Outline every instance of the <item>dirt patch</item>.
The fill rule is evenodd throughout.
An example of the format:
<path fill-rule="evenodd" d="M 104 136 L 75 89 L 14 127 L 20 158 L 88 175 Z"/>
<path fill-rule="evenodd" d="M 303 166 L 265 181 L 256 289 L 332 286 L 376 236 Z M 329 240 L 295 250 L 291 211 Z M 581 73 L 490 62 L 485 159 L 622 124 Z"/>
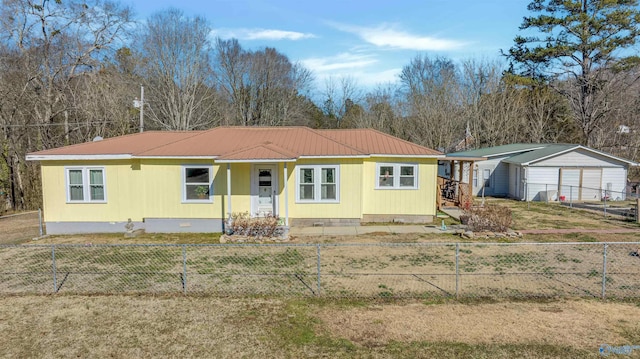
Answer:
<path fill-rule="evenodd" d="M 597 351 L 600 345 L 606 343 L 613 345 L 629 344 L 623 333 L 629 330 L 640 330 L 637 318 L 640 318 L 640 307 L 631 304 L 605 303 L 590 301 L 568 301 L 550 304 L 538 303 L 513 303 L 428 305 L 420 304 L 396 305 L 385 305 L 365 308 L 337 309 L 322 308 L 317 314 L 322 321 L 334 336 L 343 337 L 365 346 L 381 346 L 394 341 L 405 342 L 423 341 L 430 342 L 460 342 L 470 344 L 550 344 Z"/>

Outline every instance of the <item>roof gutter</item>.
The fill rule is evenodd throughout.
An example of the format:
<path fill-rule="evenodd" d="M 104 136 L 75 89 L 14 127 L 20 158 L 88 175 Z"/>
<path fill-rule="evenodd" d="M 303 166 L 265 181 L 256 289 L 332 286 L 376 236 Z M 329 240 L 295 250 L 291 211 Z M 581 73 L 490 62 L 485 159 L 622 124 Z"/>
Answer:
<path fill-rule="evenodd" d="M 290 162 L 294 162 L 297 160 L 295 159 L 247 159 L 229 160 L 221 159 L 219 160 L 215 160 L 215 163 L 259 163 Z"/>
<path fill-rule="evenodd" d="M 45 155 L 27 154 L 26 159 L 28 161 L 34 161 L 57 160 L 116 160 L 131 159 L 135 157 L 129 154 L 99 155 Z"/>

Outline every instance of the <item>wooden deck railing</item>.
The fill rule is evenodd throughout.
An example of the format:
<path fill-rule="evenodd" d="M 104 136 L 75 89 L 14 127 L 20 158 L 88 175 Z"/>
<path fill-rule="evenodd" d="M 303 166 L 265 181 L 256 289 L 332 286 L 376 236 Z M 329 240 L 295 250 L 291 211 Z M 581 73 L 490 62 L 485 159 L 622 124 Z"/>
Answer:
<path fill-rule="evenodd" d="M 437 203 L 438 209 L 448 206 L 455 206 L 463 208 L 469 208 L 473 202 L 473 200 L 470 185 L 467 183 L 454 180 L 442 177 L 438 177 L 437 185 L 438 193 L 436 201 Z"/>

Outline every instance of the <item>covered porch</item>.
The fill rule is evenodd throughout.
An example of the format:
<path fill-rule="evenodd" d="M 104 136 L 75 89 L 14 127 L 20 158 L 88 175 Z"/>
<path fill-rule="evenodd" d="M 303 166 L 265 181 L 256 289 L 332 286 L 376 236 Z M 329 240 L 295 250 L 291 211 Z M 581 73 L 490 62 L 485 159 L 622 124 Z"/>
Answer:
<path fill-rule="evenodd" d="M 439 168 L 444 167 L 444 171 L 439 170 L 437 182 L 437 206 L 438 210 L 449 207 L 468 208 L 473 204 L 473 191 L 474 183 L 478 180 L 474 171 L 477 161 L 485 161 L 486 157 L 456 157 L 448 156 L 439 160 Z"/>

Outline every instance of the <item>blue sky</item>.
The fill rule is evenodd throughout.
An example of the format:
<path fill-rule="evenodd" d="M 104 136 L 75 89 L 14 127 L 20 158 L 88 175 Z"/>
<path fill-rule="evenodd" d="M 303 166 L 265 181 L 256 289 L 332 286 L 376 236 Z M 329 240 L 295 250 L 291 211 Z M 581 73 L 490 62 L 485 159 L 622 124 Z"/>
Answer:
<path fill-rule="evenodd" d="M 327 78 L 351 77 L 361 86 L 368 87 L 395 81 L 402 67 L 418 54 L 425 53 L 431 56 L 444 56 L 457 60 L 476 58 L 489 60 L 500 59 L 500 49 L 506 50 L 511 46 L 530 0 L 409 0 L 370 0 L 366 1 L 334 0 L 274 0 L 270 1 L 252 0 L 223 0 L 195 1 L 143 0 L 131 4 L 140 21 L 152 13 L 175 6 L 189 16 L 200 15 L 208 19 L 215 32 L 211 35 L 223 38 L 237 38 L 244 48 L 254 49 L 270 46 L 287 55 L 291 61 L 300 62 L 313 71 L 318 85 L 322 86 Z"/>

